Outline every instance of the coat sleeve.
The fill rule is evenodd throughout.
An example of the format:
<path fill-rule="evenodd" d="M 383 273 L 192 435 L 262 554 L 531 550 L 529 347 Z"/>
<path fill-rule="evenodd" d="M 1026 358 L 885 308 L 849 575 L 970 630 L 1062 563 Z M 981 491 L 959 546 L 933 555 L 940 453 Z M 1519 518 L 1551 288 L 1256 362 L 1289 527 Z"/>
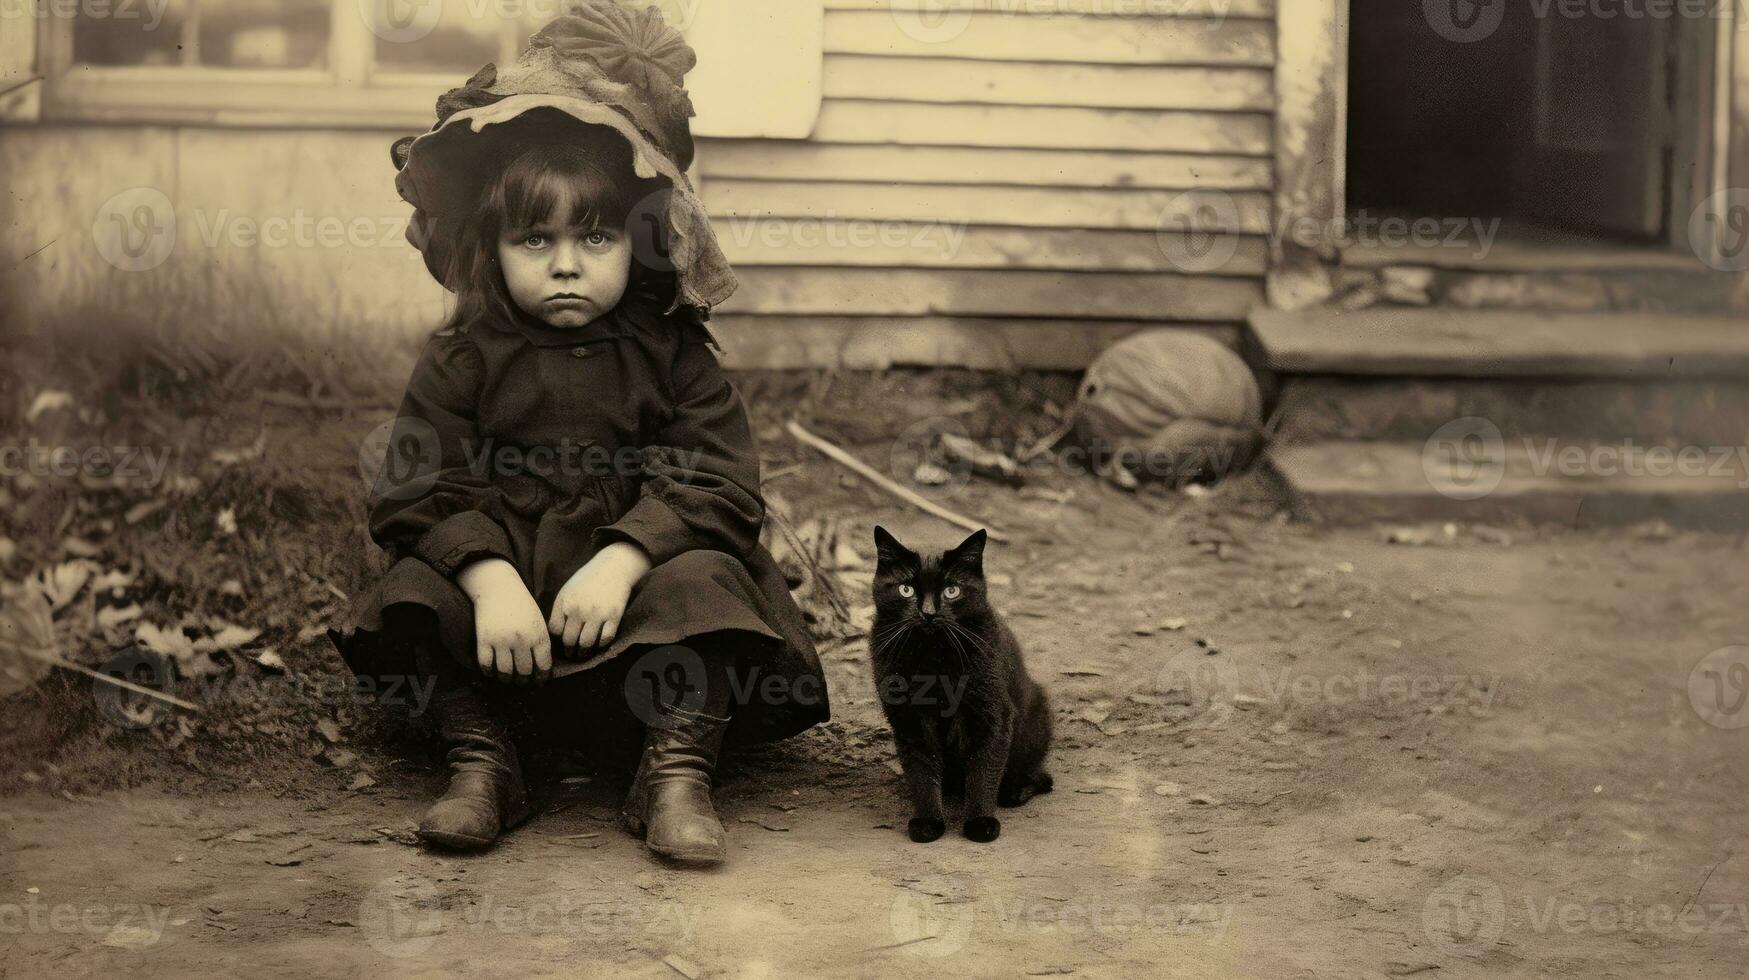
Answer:
<path fill-rule="evenodd" d="M 718 550 L 745 560 L 757 548 L 765 510 L 759 486 L 759 459 L 747 414 L 739 395 L 723 375 L 704 329 L 696 327 L 681 344 L 672 374 L 673 412 L 652 445 L 643 449 L 643 478 L 639 498 L 621 519 L 596 531 L 594 543 L 598 548 L 614 541 L 629 541 L 642 547 L 657 566 L 689 550 Z"/>
<path fill-rule="evenodd" d="M 384 465 L 373 485 L 370 527 L 372 538 L 398 558 L 414 556 L 449 578 L 474 561 L 492 557 L 514 560 L 509 537 L 499 516 L 500 502 L 485 473 L 471 462 L 481 450 L 476 421 L 483 362 L 478 349 L 463 336 L 434 337 L 415 367 L 391 432 Z"/>

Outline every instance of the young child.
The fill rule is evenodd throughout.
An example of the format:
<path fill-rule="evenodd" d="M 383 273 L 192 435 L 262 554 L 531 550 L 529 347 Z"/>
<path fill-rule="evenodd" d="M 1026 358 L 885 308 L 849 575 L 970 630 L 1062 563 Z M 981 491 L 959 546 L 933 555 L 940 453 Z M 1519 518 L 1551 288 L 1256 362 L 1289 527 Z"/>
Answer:
<path fill-rule="evenodd" d="M 692 863 L 720 862 L 725 844 L 709 795 L 721 742 L 789 737 L 829 716 L 820 664 L 780 571 L 758 540 L 764 516 L 756 451 L 743 404 L 720 371 L 703 318 L 735 285 L 684 172 L 693 156 L 683 78 L 694 56 L 652 7 L 639 13 L 597 0 L 544 28 L 512 69 L 487 68 L 439 102 L 439 126 L 395 147 L 400 192 L 417 210 L 409 235 L 457 303 L 448 325 L 428 342 L 411 377 L 372 499 L 370 532 L 396 561 L 356 604 L 351 628 L 335 638 L 351 669 L 363 676 L 414 673 L 437 686 L 431 710 L 451 768 L 448 791 L 424 816 L 418 833 L 430 846 L 480 850 L 529 815 L 520 761 L 505 715 L 539 695 L 578 723 L 559 736 L 585 742 L 583 722 L 616 718 L 643 723 L 643 747 L 623 816 L 656 854 Z"/>

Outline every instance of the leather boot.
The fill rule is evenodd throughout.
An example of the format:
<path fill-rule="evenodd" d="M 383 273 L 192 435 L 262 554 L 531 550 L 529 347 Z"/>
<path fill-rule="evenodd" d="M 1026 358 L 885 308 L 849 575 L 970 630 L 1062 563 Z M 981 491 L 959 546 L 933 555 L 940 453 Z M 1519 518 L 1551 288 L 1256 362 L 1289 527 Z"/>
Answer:
<path fill-rule="evenodd" d="M 464 682 L 455 681 L 440 685 L 432 700 L 439 735 L 445 747 L 451 780 L 444 795 L 424 814 L 417 835 L 429 846 L 462 851 L 477 851 L 489 847 L 502 832 L 522 823 L 530 814 L 518 756 L 507 727 L 493 713 L 481 693 Z"/>
<path fill-rule="evenodd" d="M 703 714 L 687 714 L 669 709 L 666 713 L 667 726 L 650 725 L 643 752 L 623 814 L 624 824 L 634 834 L 643 836 L 648 847 L 657 854 L 673 860 L 697 864 L 717 864 L 725 858 L 724 831 L 712 804 L 710 792 L 719 752 L 729 719 Z"/>
<path fill-rule="evenodd" d="M 697 699 L 666 699 L 657 695 L 643 716 L 649 719 L 643 753 L 622 816 L 628 830 L 644 838 L 649 849 L 667 859 L 696 864 L 717 864 L 725 858 L 724 831 L 712 804 L 710 793 L 722 741 L 733 710 L 731 672 L 738 657 L 726 643 L 712 643 L 694 651 L 703 675 L 686 678 L 686 691 Z"/>

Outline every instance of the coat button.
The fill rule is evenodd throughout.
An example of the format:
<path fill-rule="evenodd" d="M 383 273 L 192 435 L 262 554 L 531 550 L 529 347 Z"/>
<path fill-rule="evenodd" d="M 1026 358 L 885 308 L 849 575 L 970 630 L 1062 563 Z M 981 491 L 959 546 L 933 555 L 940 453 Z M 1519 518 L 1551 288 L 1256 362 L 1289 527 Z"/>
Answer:
<path fill-rule="evenodd" d="M 571 350 L 572 356 L 578 358 L 585 358 L 591 356 L 591 351 L 585 347 L 576 347 Z"/>

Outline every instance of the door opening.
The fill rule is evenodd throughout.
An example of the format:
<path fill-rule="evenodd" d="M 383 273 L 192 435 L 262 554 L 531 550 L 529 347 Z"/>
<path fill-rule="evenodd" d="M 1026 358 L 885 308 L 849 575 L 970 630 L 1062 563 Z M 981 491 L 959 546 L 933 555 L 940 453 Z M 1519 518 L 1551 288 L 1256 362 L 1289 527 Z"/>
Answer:
<path fill-rule="evenodd" d="M 1536 5 L 1496 0 L 1448 0 L 1473 15 L 1495 4 L 1505 8 L 1498 27 L 1482 38 L 1461 43 L 1439 33 L 1421 4 L 1399 0 L 1351 0 L 1347 190 L 1350 211 L 1421 216 L 1501 219 L 1501 235 L 1524 241 L 1652 244 L 1672 242 L 1684 232 L 1692 187 L 1705 186 L 1697 177 L 1706 106 L 1704 79 L 1710 70 L 1708 25 L 1678 18 L 1566 17 L 1557 3 L 1538 16 Z"/>

